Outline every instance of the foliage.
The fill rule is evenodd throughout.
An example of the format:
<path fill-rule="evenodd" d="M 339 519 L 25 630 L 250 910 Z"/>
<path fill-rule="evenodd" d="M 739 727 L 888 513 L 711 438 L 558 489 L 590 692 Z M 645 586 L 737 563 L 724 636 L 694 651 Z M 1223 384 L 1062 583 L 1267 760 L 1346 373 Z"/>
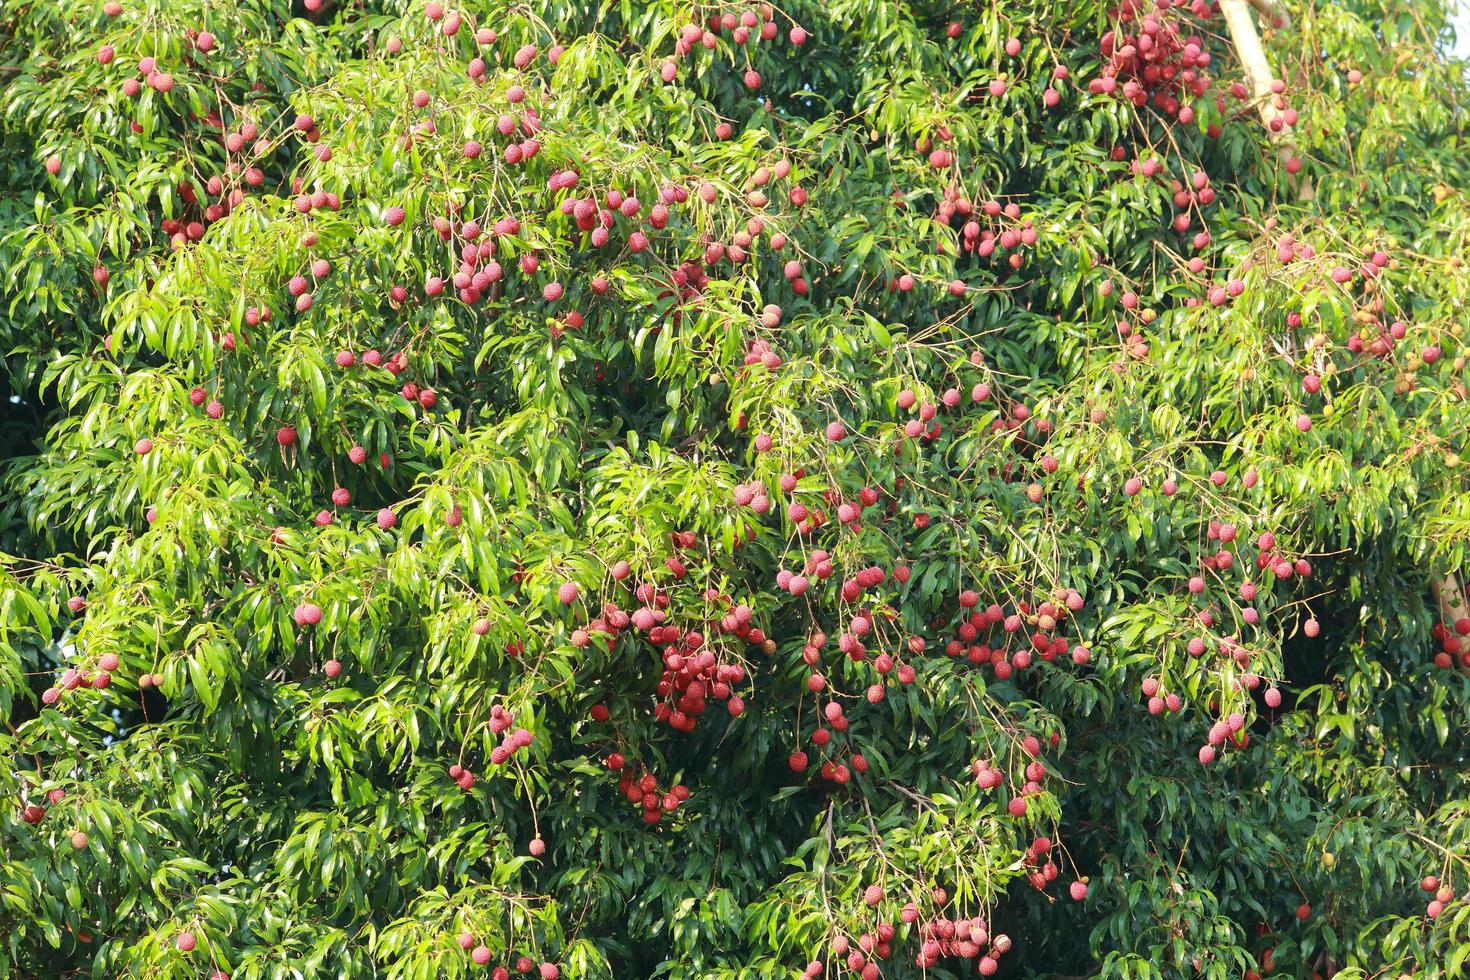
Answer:
<path fill-rule="evenodd" d="M 6 501 L 0 519 L 1 972 L 14 976 L 459 977 L 506 969 L 548 977 L 1039 976 L 1464 976 L 1470 937 L 1470 793 L 1462 734 L 1470 700 L 1470 622 L 1444 622 L 1430 585 L 1470 564 L 1464 309 L 1470 297 L 1465 65 L 1445 59 L 1447 11 L 1438 0 L 1294 4 L 1265 37 L 1293 123 L 1276 135 L 1261 126 L 1216 8 L 1044 2 L 985 7 L 916 0 L 795 0 L 787 7 L 646 2 L 355 2 L 2 0 L 0 257 Z M 1118 36 L 1143 30 L 1168 53 L 1135 76 Z"/>

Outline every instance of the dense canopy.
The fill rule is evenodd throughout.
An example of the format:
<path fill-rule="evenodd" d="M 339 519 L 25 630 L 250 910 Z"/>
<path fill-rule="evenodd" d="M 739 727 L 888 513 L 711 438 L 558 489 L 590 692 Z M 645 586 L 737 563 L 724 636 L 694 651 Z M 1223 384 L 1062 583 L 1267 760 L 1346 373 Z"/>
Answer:
<path fill-rule="evenodd" d="M 0 458 L 0 976 L 459 978 L 1459 977 L 1470 971 L 1470 611 L 1470 426 L 1464 333 L 1470 296 L 1470 90 L 1439 0 L 1137 0 L 676 2 L 672 0 L 0 0 Z"/>

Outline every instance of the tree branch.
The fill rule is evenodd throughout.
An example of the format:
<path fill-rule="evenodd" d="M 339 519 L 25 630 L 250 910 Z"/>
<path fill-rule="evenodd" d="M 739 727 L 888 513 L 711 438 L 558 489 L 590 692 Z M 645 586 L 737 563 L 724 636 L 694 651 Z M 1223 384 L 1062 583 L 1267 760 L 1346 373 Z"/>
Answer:
<path fill-rule="evenodd" d="M 1275 0 L 1220 0 L 1220 5 L 1237 59 L 1245 72 L 1247 87 L 1257 106 L 1262 122 L 1266 126 L 1269 138 L 1278 145 L 1278 157 L 1283 160 L 1295 155 L 1295 148 L 1290 136 L 1291 128 L 1284 120 L 1282 111 L 1276 107 L 1272 90 L 1274 74 L 1261 42 L 1252 11 L 1253 5 L 1257 10 L 1263 2 L 1274 4 Z M 1310 181 L 1293 175 L 1288 181 L 1300 201 L 1310 201 L 1314 195 Z"/>
<path fill-rule="evenodd" d="M 1290 16 L 1282 7 L 1278 0 L 1250 0 L 1250 4 L 1265 18 L 1268 26 L 1284 28 L 1290 25 Z"/>
<path fill-rule="evenodd" d="M 1447 629 L 1453 629 L 1457 622 L 1464 619 L 1470 619 L 1470 610 L 1467 606 L 1463 590 L 1454 572 L 1449 572 L 1431 582 L 1431 588 L 1439 607 L 1442 621 Z"/>

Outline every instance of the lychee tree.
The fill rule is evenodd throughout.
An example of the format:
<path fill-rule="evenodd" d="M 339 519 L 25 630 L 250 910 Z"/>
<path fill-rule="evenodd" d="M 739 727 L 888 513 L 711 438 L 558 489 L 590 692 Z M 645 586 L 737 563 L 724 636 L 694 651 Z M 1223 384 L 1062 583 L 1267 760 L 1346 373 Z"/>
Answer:
<path fill-rule="evenodd" d="M 0 261 L 6 412 L 0 519 L 1 973 L 22 977 L 463 977 L 1462 976 L 1470 959 L 1470 796 L 1463 734 L 1470 711 L 1466 351 L 1466 82 L 1441 3 L 1039 3 L 996 6 L 866 0 L 753 4 L 267 0 L 0 3 Z"/>

